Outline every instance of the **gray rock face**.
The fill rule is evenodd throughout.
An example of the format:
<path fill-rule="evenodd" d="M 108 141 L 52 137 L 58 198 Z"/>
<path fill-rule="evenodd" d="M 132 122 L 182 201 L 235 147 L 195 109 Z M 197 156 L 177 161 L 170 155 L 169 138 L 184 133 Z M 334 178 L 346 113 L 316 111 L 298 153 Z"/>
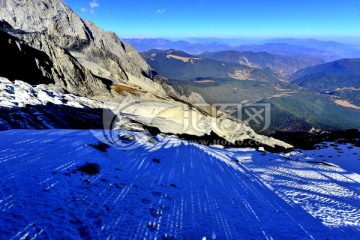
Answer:
<path fill-rule="evenodd" d="M 63 1 L 55 0 L 30 0 L 26 1 L 20 0 L 12 0 L 7 2 L 6 8 L 0 8 L 0 19 L 7 22 L 16 29 L 20 29 L 27 32 L 40 32 L 52 35 L 67 35 L 75 37 L 79 39 L 89 39 L 90 35 L 80 17 L 71 10 Z"/>
<path fill-rule="evenodd" d="M 48 35 L 44 34 L 35 33 L 33 34 L 26 34 L 22 36 L 22 39 L 26 41 L 31 47 L 38 49 L 46 53 L 53 62 L 52 75 L 56 85 L 60 86 L 70 92 L 73 93 L 88 97 L 92 97 L 98 95 L 106 95 L 110 96 L 107 85 L 110 85 L 110 83 L 93 75 L 91 71 L 82 66 L 68 51 L 58 46 Z"/>
<path fill-rule="evenodd" d="M 141 57 L 139 53 L 128 44 L 121 41 L 117 35 L 113 32 L 107 32 L 103 30 L 90 21 L 85 21 L 86 27 L 91 32 L 93 40 L 96 46 L 100 48 L 101 50 L 105 50 L 117 56 L 120 61 L 120 64 L 125 71 L 128 72 L 137 77 L 140 77 L 140 73 L 141 74 L 148 77 L 151 76 L 151 70 L 145 60 Z"/>
<path fill-rule="evenodd" d="M 0 20 L 4 20 L 10 24 L 13 28 L 22 30 L 26 32 L 38 32 L 59 37 L 72 37 L 74 41 L 78 42 L 82 40 L 92 41 L 99 49 L 107 51 L 115 55 L 118 59 L 121 67 L 124 71 L 128 72 L 137 77 L 141 75 L 150 76 L 150 68 L 138 53 L 132 47 L 127 44 L 123 43 L 115 33 L 105 31 L 89 21 L 84 21 L 76 14 L 61 0 L 33 0 L 29 1 L 13 0 L 8 3 L 6 8 L 0 8 Z M 57 43 L 63 47 L 68 47 L 69 42 L 61 41 Z"/>

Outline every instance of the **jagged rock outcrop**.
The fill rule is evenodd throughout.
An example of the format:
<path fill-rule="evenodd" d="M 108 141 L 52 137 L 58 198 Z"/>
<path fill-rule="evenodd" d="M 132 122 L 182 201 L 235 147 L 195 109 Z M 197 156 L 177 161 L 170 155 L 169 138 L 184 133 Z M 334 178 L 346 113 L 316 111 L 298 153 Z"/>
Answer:
<path fill-rule="evenodd" d="M 32 34 L 26 34 L 22 36 L 22 39 L 29 44 L 29 45 L 46 53 L 53 62 L 53 77 L 56 85 L 60 86 L 72 93 L 75 93 L 87 97 L 91 97 L 103 95 L 110 96 L 109 89 L 111 82 L 110 80 L 106 80 L 94 75 L 91 71 L 80 64 L 77 59 L 70 54 L 67 50 L 60 47 L 46 34 L 34 33 Z"/>
<path fill-rule="evenodd" d="M 110 83 L 103 80 L 95 76 L 87 69 L 82 66 L 69 52 L 55 44 L 48 35 L 39 33 L 21 34 L 22 40 L 5 32 L 0 31 L 0 43 L 3 48 L 4 55 L 9 57 L 0 59 L 1 68 L 0 71 L 1 76 L 6 77 L 12 80 L 23 80 L 33 85 L 54 83 L 70 92 L 85 96 L 92 97 L 99 95 L 105 95 L 110 96 L 109 87 Z"/>
<path fill-rule="evenodd" d="M 92 35 L 93 40 L 96 46 L 103 50 L 106 50 L 119 58 L 121 62 L 120 62 L 125 71 L 137 77 L 145 76 L 150 77 L 151 75 L 151 70 L 149 66 L 139 53 L 128 44 L 121 41 L 117 35 L 113 32 L 106 32 L 90 21 L 85 21 L 86 26 L 90 31 Z M 134 67 L 138 67 L 138 69 Z"/>

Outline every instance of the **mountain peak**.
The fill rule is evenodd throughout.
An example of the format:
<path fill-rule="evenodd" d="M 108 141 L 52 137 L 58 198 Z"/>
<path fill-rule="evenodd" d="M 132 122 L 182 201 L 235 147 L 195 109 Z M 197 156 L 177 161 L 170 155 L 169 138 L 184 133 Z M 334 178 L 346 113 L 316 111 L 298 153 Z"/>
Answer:
<path fill-rule="evenodd" d="M 75 13 L 61 0 L 45 0 L 29 1 L 13 0 L 7 2 L 7 8 L 0 8 L 0 19 L 4 20 L 10 24 L 13 28 L 22 30 L 28 32 L 39 32 L 51 35 L 66 35 L 75 37 L 81 39 L 89 39 L 89 36 L 86 30 L 84 23 L 80 17 Z"/>

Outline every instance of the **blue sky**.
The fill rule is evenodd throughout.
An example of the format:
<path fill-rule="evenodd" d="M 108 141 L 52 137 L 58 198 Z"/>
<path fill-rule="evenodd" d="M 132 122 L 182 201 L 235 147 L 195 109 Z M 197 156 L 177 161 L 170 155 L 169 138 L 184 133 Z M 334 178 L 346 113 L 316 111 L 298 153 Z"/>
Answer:
<path fill-rule="evenodd" d="M 360 0 L 245 0 L 154 0 L 65 0 L 75 12 L 85 19 L 91 20 L 104 29 L 114 31 L 121 37 L 163 37 L 174 38 L 197 37 L 237 38 L 250 37 L 325 37 L 360 36 Z"/>

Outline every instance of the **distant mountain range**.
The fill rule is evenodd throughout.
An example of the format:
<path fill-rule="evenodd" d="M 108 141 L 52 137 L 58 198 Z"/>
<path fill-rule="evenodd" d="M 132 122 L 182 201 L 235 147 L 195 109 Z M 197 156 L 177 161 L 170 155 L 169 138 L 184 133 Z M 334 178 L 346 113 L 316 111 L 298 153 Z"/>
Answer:
<path fill-rule="evenodd" d="M 329 41 L 321 41 L 313 39 L 302 39 L 286 38 L 272 39 L 264 41 L 251 43 L 240 42 L 217 39 L 206 39 L 202 41 L 198 39 L 190 41 L 184 41 L 182 40 L 176 41 L 164 39 L 149 39 L 145 38 L 141 39 L 135 38 L 128 38 L 123 40 L 131 45 L 136 49 L 141 52 L 153 49 L 159 49 L 163 50 L 170 49 L 175 49 L 193 54 L 200 54 L 206 52 L 214 52 L 234 50 L 242 52 L 244 51 L 265 52 L 287 56 L 308 57 L 329 61 L 338 60 L 344 58 L 355 58 L 360 57 L 360 46 L 345 44 Z"/>
<path fill-rule="evenodd" d="M 237 63 L 232 63 L 207 59 L 202 57 L 189 54 L 181 51 L 171 50 L 152 50 L 142 53 L 142 55 L 149 65 L 157 72 L 166 78 L 187 81 L 195 80 L 202 81 L 211 81 L 212 79 L 223 78 L 231 78 L 241 80 L 252 80 L 268 82 L 277 82 L 286 80 L 281 75 L 274 72 L 268 68 L 263 69 L 255 67 L 256 68 Z"/>
<path fill-rule="evenodd" d="M 356 45 L 339 43 L 334 41 L 321 41 L 314 39 L 307 39 L 287 38 L 277 38 L 273 39 L 270 39 L 265 41 L 265 43 L 284 43 L 290 45 L 304 46 L 310 48 L 317 49 L 325 51 L 332 52 L 340 56 L 345 57 L 355 57 L 359 55 L 360 47 L 360 45 Z"/>
<path fill-rule="evenodd" d="M 154 49 L 164 50 L 171 49 L 175 49 L 193 54 L 199 54 L 205 52 L 211 52 L 229 50 L 229 46 L 227 44 L 216 42 L 202 42 L 194 43 L 186 41 L 181 40 L 177 41 L 164 39 L 149 39 L 145 38 L 141 39 L 131 38 L 125 38 L 124 41 L 130 44 L 137 50 L 140 52 L 148 51 Z"/>
<path fill-rule="evenodd" d="M 357 106 L 360 106 L 360 59 L 358 58 L 356 59 L 344 59 L 307 68 L 299 71 L 292 76 L 292 83 L 305 88 L 315 90 L 319 92 L 326 93 L 330 94 L 339 98 L 340 99 L 344 99 Z M 344 103 L 345 104 L 349 105 L 350 104 Z"/>
<path fill-rule="evenodd" d="M 291 57 L 264 53 L 227 51 L 192 55 L 181 51 L 169 50 L 151 50 L 141 54 L 151 67 L 165 77 L 172 86 L 178 93 L 189 96 L 194 92 L 199 93 L 207 102 L 212 103 L 271 104 L 271 127 L 265 132 L 269 134 L 279 131 L 309 131 L 313 128 L 340 130 L 360 127 L 360 77 L 360 59 L 346 59 L 309 67 L 305 66 L 322 62 L 313 58 L 299 57 Z M 302 67 L 306 67 L 289 76 L 291 83 L 286 83 L 280 74 L 274 71 L 292 72 Z M 261 130 L 255 125 L 249 125 L 256 130 Z M 243 74 L 234 75 L 234 71 Z"/>
<path fill-rule="evenodd" d="M 323 129 L 336 129 L 359 128 L 360 124 L 360 58 L 353 59 L 343 59 L 302 69 L 291 76 L 291 84 L 302 87 L 303 89 L 290 94 L 279 97 L 271 97 L 260 101 L 272 104 L 272 128 L 276 130 L 281 130 L 285 131 L 295 129 L 303 131 L 311 127 Z M 337 45 L 329 42 L 329 46 Z"/>
<path fill-rule="evenodd" d="M 272 54 L 265 52 L 250 52 L 252 51 L 240 52 L 231 50 L 227 51 L 216 52 L 212 53 L 208 52 L 201 54 L 199 56 L 206 59 L 210 59 L 220 61 L 240 64 L 255 68 L 269 68 L 283 75 L 288 75 L 292 74 L 301 69 L 311 66 L 317 65 L 323 63 L 323 61 L 319 59 L 307 57 L 297 57 L 285 56 L 276 54 Z"/>
<path fill-rule="evenodd" d="M 360 89 L 360 58 L 355 59 L 344 59 L 315 66 L 303 69 L 299 71 L 292 76 L 293 83 L 303 87 L 308 88 L 314 89 L 318 91 L 334 91 L 340 88 L 356 88 Z"/>

